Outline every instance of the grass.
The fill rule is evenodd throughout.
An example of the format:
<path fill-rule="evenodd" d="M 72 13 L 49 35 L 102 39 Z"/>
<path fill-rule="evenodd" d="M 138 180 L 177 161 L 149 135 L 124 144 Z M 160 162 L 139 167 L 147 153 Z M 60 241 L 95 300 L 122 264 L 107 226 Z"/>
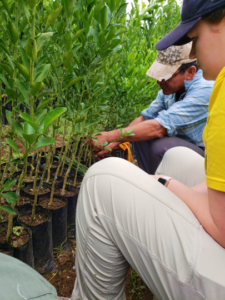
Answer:
<path fill-rule="evenodd" d="M 131 281 L 132 287 L 130 291 L 129 292 L 129 300 L 135 299 L 138 300 L 142 300 L 143 292 L 145 291 L 146 287 L 143 283 L 141 279 L 137 273 L 132 269 L 131 272 Z"/>

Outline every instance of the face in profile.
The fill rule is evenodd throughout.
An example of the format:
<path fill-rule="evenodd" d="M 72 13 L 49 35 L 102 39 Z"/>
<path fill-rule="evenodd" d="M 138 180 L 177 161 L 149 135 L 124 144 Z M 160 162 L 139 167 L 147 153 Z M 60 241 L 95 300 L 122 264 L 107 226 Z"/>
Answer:
<path fill-rule="evenodd" d="M 190 54 L 190 59 L 197 58 L 198 64 L 203 71 L 203 77 L 207 80 L 215 80 L 221 71 L 225 66 L 225 17 L 218 23 L 216 25 L 204 20 L 200 20 L 188 34 L 189 37 L 193 39 L 193 45 L 192 50 Z"/>

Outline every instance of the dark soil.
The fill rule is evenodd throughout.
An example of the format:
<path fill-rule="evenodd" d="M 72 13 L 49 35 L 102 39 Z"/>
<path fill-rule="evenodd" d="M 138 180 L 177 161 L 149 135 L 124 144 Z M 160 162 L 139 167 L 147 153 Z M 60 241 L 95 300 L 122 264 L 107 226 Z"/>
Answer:
<path fill-rule="evenodd" d="M 11 255 L 10 251 L 6 250 L 0 249 L 0 253 L 2 253 L 6 255 Z"/>
<path fill-rule="evenodd" d="M 17 204 L 17 206 L 27 204 L 27 203 L 31 203 L 32 205 L 33 201 L 33 200 L 28 197 L 19 196 L 21 197 L 17 198 L 16 206 Z"/>
<path fill-rule="evenodd" d="M 6 212 L 2 211 L 0 217 L 0 223 L 2 223 L 8 221 L 8 216 L 10 215 Z"/>
<path fill-rule="evenodd" d="M 33 190 L 33 185 L 29 185 L 23 190 L 26 192 L 32 195 L 36 195 L 35 194 L 38 190 L 39 189 L 39 185 L 36 186 L 35 190 Z M 50 192 L 50 188 L 43 186 L 40 189 L 40 190 L 38 194 L 40 195 Z"/>
<path fill-rule="evenodd" d="M 53 198 L 53 200 L 52 205 L 49 206 L 48 204 L 50 200 L 50 198 L 46 198 L 42 200 L 41 201 L 39 204 L 40 205 L 44 208 L 49 209 L 55 210 L 65 206 L 67 204 L 62 200 L 57 198 Z"/>
<path fill-rule="evenodd" d="M 24 222 L 24 223 L 29 225 L 30 226 L 34 226 L 38 225 L 47 221 L 47 218 L 42 214 L 40 213 L 38 214 L 39 213 L 35 214 L 34 219 L 32 225 L 31 222 L 31 215 L 25 215 L 20 217 L 19 220 L 20 221 Z"/>
<path fill-rule="evenodd" d="M 22 235 L 18 236 L 13 233 L 12 233 L 11 237 L 11 241 L 10 242 L 11 246 L 16 247 L 16 248 L 21 246 L 23 245 L 29 240 L 30 236 L 28 231 L 26 230 L 28 229 L 23 229 Z"/>
<path fill-rule="evenodd" d="M 61 195 L 61 196 L 70 197 L 74 196 L 78 193 L 74 191 L 67 191 L 65 188 L 65 193 L 62 195 L 62 190 L 63 189 L 56 189 L 54 193 L 56 195 Z"/>
<path fill-rule="evenodd" d="M 6 243 L 7 228 L 7 225 L 6 227 L 2 227 L 0 224 L 0 244 L 2 244 Z"/>
<path fill-rule="evenodd" d="M 73 180 L 68 179 L 66 183 L 67 184 L 73 186 Z M 81 185 L 81 182 L 76 182 L 76 186 L 78 189 Z"/>
<path fill-rule="evenodd" d="M 68 239 L 69 252 L 65 252 L 63 251 L 59 253 L 54 253 L 54 261 L 57 268 L 57 271 L 48 274 L 42 275 L 57 289 L 58 296 L 69 297 L 71 296 L 74 286 L 76 276 L 75 267 L 76 243 L 76 241 L 72 239 Z M 134 276 L 131 268 L 127 275 L 127 281 L 125 289 L 126 297 L 127 300 L 153 300 L 153 296 L 149 289 L 143 282 L 139 276 Z"/>

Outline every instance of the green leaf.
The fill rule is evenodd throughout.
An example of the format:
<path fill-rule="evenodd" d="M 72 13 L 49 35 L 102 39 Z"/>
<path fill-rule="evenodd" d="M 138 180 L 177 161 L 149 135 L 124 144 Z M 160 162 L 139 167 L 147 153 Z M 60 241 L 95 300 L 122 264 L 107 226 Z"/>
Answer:
<path fill-rule="evenodd" d="M 1 207 L 2 210 L 10 214 L 15 215 L 16 215 L 16 213 L 14 209 L 9 206 L 3 205 Z"/>
<path fill-rule="evenodd" d="M 84 29 L 82 29 L 76 32 L 76 33 L 73 37 L 73 42 L 75 42 L 77 38 L 78 39 L 79 38 L 81 34 L 85 31 L 85 27 Z"/>
<path fill-rule="evenodd" d="M 20 23 L 20 27 L 19 28 L 21 34 L 28 23 L 27 19 L 25 16 Z"/>
<path fill-rule="evenodd" d="M 72 63 L 74 54 L 72 50 L 69 51 L 64 53 L 63 56 L 63 63 L 65 67 L 67 67 Z"/>
<path fill-rule="evenodd" d="M 67 18 L 71 16 L 73 12 L 73 0 L 64 0 L 64 6 Z"/>
<path fill-rule="evenodd" d="M 27 39 L 26 46 L 26 54 L 29 59 L 33 61 L 35 61 L 37 57 L 37 47 L 36 40 L 32 38 L 28 38 L 30 39 Z"/>
<path fill-rule="evenodd" d="M 29 91 L 27 87 L 26 88 L 25 84 L 20 81 L 16 78 L 15 81 L 15 85 L 23 95 L 27 103 L 29 103 Z"/>
<path fill-rule="evenodd" d="M 124 128 L 120 128 L 120 131 L 122 135 L 122 137 L 125 133 L 123 129 Z"/>
<path fill-rule="evenodd" d="M 34 122 L 32 120 L 30 116 L 26 113 L 21 113 L 19 114 L 21 118 L 27 122 L 35 131 L 38 131 L 38 125 Z M 29 133 L 25 131 L 25 126 L 24 129 L 24 133 L 28 134 L 32 132 L 29 132 Z M 25 122 L 24 126 L 26 124 Z"/>
<path fill-rule="evenodd" d="M 44 46 L 48 45 L 48 43 L 51 39 L 54 33 L 52 32 L 48 32 L 46 33 L 41 33 L 41 34 L 37 39 L 37 51 L 41 51 L 43 47 Z"/>
<path fill-rule="evenodd" d="M 84 121 L 84 118 L 76 118 L 75 121 L 76 124 L 81 123 Z"/>
<path fill-rule="evenodd" d="M 69 82 L 70 83 L 66 85 L 63 89 L 63 91 L 67 89 L 71 86 L 82 80 L 84 80 L 84 77 L 80 77 L 76 78 Z"/>
<path fill-rule="evenodd" d="M 21 0 L 20 3 L 21 4 L 25 15 L 28 21 L 30 18 L 30 14 L 28 6 L 26 0 Z"/>
<path fill-rule="evenodd" d="M 38 92 L 44 87 L 44 83 L 42 82 L 34 82 L 36 83 L 32 83 L 31 86 L 31 94 L 35 97 Z"/>
<path fill-rule="evenodd" d="M 45 132 L 46 129 L 57 119 L 64 113 L 67 111 L 67 108 L 63 107 L 59 107 L 61 108 L 57 108 L 52 111 L 46 116 L 44 124 L 43 132 Z"/>
<path fill-rule="evenodd" d="M 55 139 L 51 138 L 45 138 L 40 140 L 36 143 L 35 143 L 32 149 L 33 151 L 39 148 L 54 144 L 55 143 L 56 143 Z"/>
<path fill-rule="evenodd" d="M 49 55 L 48 59 L 50 64 L 51 64 L 52 69 L 54 72 L 56 76 L 57 78 L 58 76 L 58 74 L 56 66 L 54 61 L 53 60 L 53 56 L 51 55 Z"/>
<path fill-rule="evenodd" d="M 20 47 L 19 46 L 19 50 L 21 54 L 23 62 L 23 64 L 27 69 L 29 72 L 30 68 L 30 61 L 26 54 L 26 52 L 24 48 Z"/>
<path fill-rule="evenodd" d="M 11 127 L 12 125 L 12 112 L 8 110 L 5 110 L 6 116 L 6 118 L 8 122 L 10 125 Z"/>
<path fill-rule="evenodd" d="M 104 29 L 105 29 L 108 24 L 107 8 L 105 5 L 101 10 L 100 13 L 100 22 L 103 30 Z"/>
<path fill-rule="evenodd" d="M 8 190 L 14 185 L 17 183 L 17 179 L 10 179 L 12 180 L 7 180 L 6 182 L 3 186 L 3 188 L 1 192 Z"/>
<path fill-rule="evenodd" d="M 18 32 L 14 24 L 14 22 L 13 24 L 10 20 L 7 24 L 7 26 L 9 37 L 13 44 L 15 45 L 18 40 L 19 36 L 18 37 Z"/>
<path fill-rule="evenodd" d="M 48 99 L 44 101 L 43 101 L 40 103 L 39 104 L 36 111 L 38 112 L 40 110 L 44 107 L 46 107 L 49 102 L 53 100 L 53 98 L 49 98 L 51 99 Z"/>
<path fill-rule="evenodd" d="M 30 8 L 32 9 L 37 5 L 37 1 L 35 0 L 27 0 L 27 2 Z"/>
<path fill-rule="evenodd" d="M 10 86 L 6 78 L 3 74 L 0 74 L 0 80 L 8 87 L 6 88 L 10 88 Z"/>
<path fill-rule="evenodd" d="M 7 64 L 1 64 L 1 65 L 6 72 L 7 72 L 10 77 L 13 77 L 13 71 L 9 65 Z"/>
<path fill-rule="evenodd" d="M 17 145 L 13 140 L 6 138 L 5 139 L 5 140 L 10 147 L 14 149 L 17 153 L 20 153 Z"/>
<path fill-rule="evenodd" d="M 62 9 L 64 7 L 62 6 L 61 6 L 55 10 L 49 14 L 49 15 L 46 22 L 45 31 L 50 27 L 54 28 L 53 27 L 53 26 Z"/>
<path fill-rule="evenodd" d="M 72 50 L 71 49 L 72 45 L 72 41 L 70 33 L 68 31 L 64 34 L 63 38 L 64 46 L 66 51 Z"/>
<path fill-rule="evenodd" d="M 12 123 L 14 128 L 16 131 L 18 135 L 22 136 L 23 130 L 23 128 L 19 122 L 13 119 L 12 118 Z"/>
<path fill-rule="evenodd" d="M 40 111 L 36 113 L 35 112 L 34 118 L 34 122 L 39 123 L 42 118 L 47 114 L 47 109 L 44 109 Z"/>
<path fill-rule="evenodd" d="M 15 203 L 17 200 L 17 196 L 15 192 L 6 192 L 8 193 L 3 193 L 2 196 L 8 203 Z"/>
<path fill-rule="evenodd" d="M 16 61 L 13 61 L 15 66 L 17 67 L 19 71 L 24 77 L 28 82 L 30 80 L 30 76 L 29 72 L 25 66 L 21 64 Z"/>
<path fill-rule="evenodd" d="M 5 43 L 1 38 L 0 40 L 0 48 L 2 48 L 9 56 L 10 54 L 10 53 Z"/>
<path fill-rule="evenodd" d="M 39 74 L 35 79 L 36 82 L 42 82 L 47 76 L 51 65 L 50 64 L 46 64 L 39 67 L 42 68 L 41 74 L 40 72 Z"/>
<path fill-rule="evenodd" d="M 37 133 L 29 134 L 27 134 L 23 133 L 23 136 L 26 142 L 28 142 L 30 145 L 36 141 L 37 137 Z"/>
<path fill-rule="evenodd" d="M 2 3 L 9 16 L 10 16 L 10 11 L 9 7 L 8 2 L 7 0 L 1 0 Z"/>
<path fill-rule="evenodd" d="M 17 99 L 19 95 L 13 90 L 11 89 L 7 89 L 5 90 L 7 95 L 8 95 L 9 98 L 12 98 Z"/>

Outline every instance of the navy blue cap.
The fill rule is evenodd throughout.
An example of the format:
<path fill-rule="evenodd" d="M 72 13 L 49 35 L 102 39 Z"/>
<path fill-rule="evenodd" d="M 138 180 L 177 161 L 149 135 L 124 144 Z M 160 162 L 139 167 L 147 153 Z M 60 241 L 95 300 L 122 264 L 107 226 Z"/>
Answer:
<path fill-rule="evenodd" d="M 180 45 L 185 44 L 191 41 L 187 34 L 195 25 L 200 20 L 202 16 L 206 15 L 218 9 L 223 6 L 225 7 L 225 0 L 184 0 L 183 2 L 181 14 L 181 23 L 168 34 L 158 42 L 155 46 L 157 50 L 163 50 L 173 45 Z"/>

